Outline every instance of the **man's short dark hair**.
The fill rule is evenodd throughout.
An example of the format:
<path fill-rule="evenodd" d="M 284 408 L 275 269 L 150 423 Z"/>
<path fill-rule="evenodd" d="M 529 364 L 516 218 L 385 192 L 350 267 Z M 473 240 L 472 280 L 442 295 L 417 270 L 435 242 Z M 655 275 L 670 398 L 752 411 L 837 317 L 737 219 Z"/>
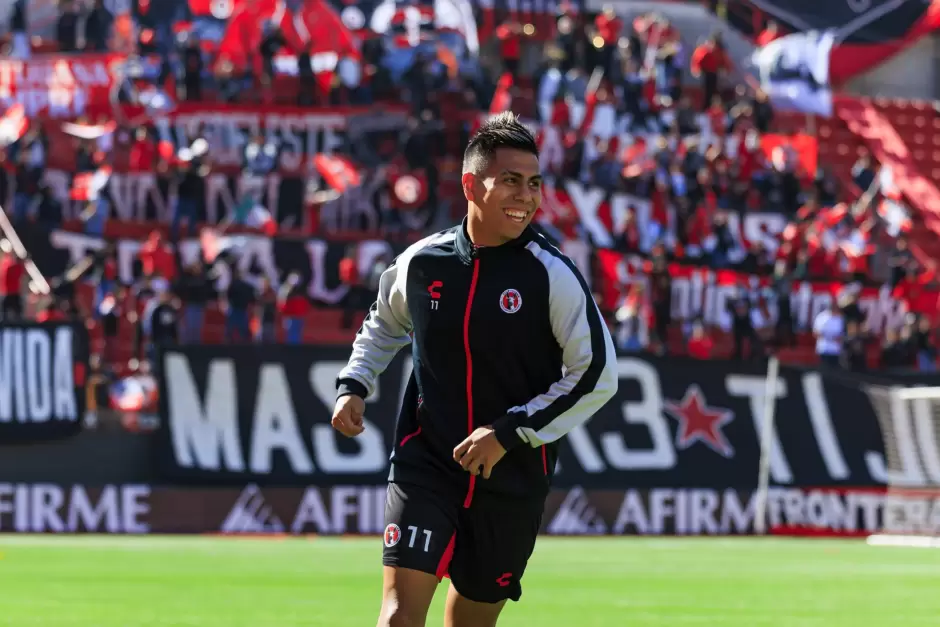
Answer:
<path fill-rule="evenodd" d="M 539 152 L 535 139 L 531 131 L 520 122 L 514 113 L 508 111 L 496 115 L 485 122 L 478 131 L 471 139 L 464 153 L 463 166 L 463 173 L 480 173 L 486 169 L 498 149 L 503 148 L 528 152 L 538 157 Z"/>

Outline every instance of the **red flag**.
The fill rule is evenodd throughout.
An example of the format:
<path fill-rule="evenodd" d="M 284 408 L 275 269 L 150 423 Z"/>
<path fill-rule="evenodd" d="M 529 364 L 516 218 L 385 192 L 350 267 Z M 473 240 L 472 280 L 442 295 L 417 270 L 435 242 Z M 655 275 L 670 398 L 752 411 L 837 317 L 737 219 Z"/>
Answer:
<path fill-rule="evenodd" d="M 497 114 L 510 109 L 512 102 L 512 96 L 510 91 L 513 84 L 513 78 L 511 74 L 507 72 L 501 76 L 497 83 L 497 87 L 491 102 L 490 113 Z"/>
<path fill-rule="evenodd" d="M 113 169 L 109 166 L 103 166 L 94 172 L 79 174 L 74 177 L 73 184 L 70 194 L 72 200 L 88 202 L 97 199 L 101 190 L 107 184 Z"/>
<path fill-rule="evenodd" d="M 361 184 L 361 176 L 355 165 L 347 158 L 342 156 L 317 154 L 314 158 L 314 164 L 318 172 L 332 189 L 340 193 L 345 192 L 348 188 L 355 187 Z"/>
<path fill-rule="evenodd" d="M 786 148 L 792 150 L 798 162 L 807 175 L 814 177 L 817 169 L 818 151 L 816 138 L 810 135 L 800 134 L 790 136 L 777 134 L 764 134 L 761 138 L 761 150 L 768 160 L 772 160 L 774 150 L 779 147 Z"/>

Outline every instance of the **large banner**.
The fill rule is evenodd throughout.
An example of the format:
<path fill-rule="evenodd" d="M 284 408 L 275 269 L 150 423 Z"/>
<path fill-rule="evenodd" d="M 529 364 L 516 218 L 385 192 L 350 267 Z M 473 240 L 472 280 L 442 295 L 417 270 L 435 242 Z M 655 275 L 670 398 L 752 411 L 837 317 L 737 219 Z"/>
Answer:
<path fill-rule="evenodd" d="M 319 155 L 345 154 L 366 168 L 361 186 L 344 193 L 345 212 L 356 226 L 377 229 L 380 217 L 374 197 L 387 178 L 373 166 L 397 152 L 399 135 L 407 121 L 407 114 L 398 108 L 384 109 L 380 113 L 362 109 L 336 109 L 314 110 L 295 107 L 207 106 L 182 103 L 171 113 L 152 119 L 160 141 L 175 154 L 201 138 L 206 141 L 212 170 L 204 179 L 204 202 L 197 207 L 199 219 L 215 223 L 232 216 L 241 199 L 248 197 L 268 209 L 276 221 L 281 222 L 292 216 L 294 227 L 302 224 L 309 184 L 316 183 L 320 189 L 327 189 L 313 161 Z M 114 150 L 112 172 L 103 194 L 107 201 L 108 217 L 124 221 L 171 220 L 178 196 L 178 182 L 172 169 L 164 171 L 134 171 L 129 168 L 127 151 Z M 71 200 L 75 167 L 76 139 L 59 128 L 49 126 L 49 165 L 43 179 L 65 206 L 65 217 L 79 216 L 87 203 Z M 268 174 L 243 174 L 246 146 L 259 135 L 277 152 L 273 168 Z M 0 203 L 10 204 L 16 181 L 9 170 L 0 184 Z"/>
<path fill-rule="evenodd" d="M 277 287 L 292 273 L 297 273 L 310 299 L 321 305 L 336 305 L 342 301 L 349 289 L 339 277 L 339 263 L 347 253 L 348 243 L 322 238 L 270 238 L 258 235 L 222 236 L 220 243 L 224 250 L 221 263 L 216 266 L 220 273 L 215 285 L 220 290 L 227 288 L 230 280 L 230 266 L 238 267 L 250 282 L 258 284 L 263 277 Z M 53 231 L 49 236 L 37 229 L 22 229 L 23 240 L 43 274 L 49 277 L 61 276 L 69 267 L 106 245 L 104 239 L 66 231 Z M 369 276 L 379 259 L 384 257 L 389 261 L 402 251 L 404 245 L 395 245 L 383 240 L 363 240 L 356 244 L 357 264 L 361 277 Z M 125 284 L 133 284 L 140 274 L 139 253 L 143 241 L 123 239 L 116 241 L 118 278 Z M 199 239 L 182 239 L 178 246 L 180 260 L 184 266 L 200 259 L 204 251 Z"/>
<path fill-rule="evenodd" d="M 603 248 L 613 247 L 617 234 L 623 233 L 629 219 L 634 219 L 640 239 L 639 246 L 642 251 L 649 252 L 657 240 L 652 224 L 652 204 L 648 198 L 626 193 L 611 193 L 600 187 L 588 186 L 574 180 L 561 180 L 544 186 L 541 212 L 537 219 L 556 224 L 577 219 L 596 245 Z M 754 211 L 740 215 L 736 212 L 728 212 L 729 229 L 739 246 L 759 242 L 769 251 L 774 252 L 779 246 L 779 236 L 788 224 L 788 218 L 780 212 Z M 670 232 L 674 232 L 675 224 L 664 225 Z"/>
<path fill-rule="evenodd" d="M 31 118 L 43 117 L 72 119 L 90 112 L 108 112 L 112 89 L 120 82 L 126 56 L 114 54 L 84 54 L 80 55 L 44 55 L 25 60 L 6 58 L 0 60 L 0 104 L 7 106 L 20 102 L 25 108 L 27 116 Z"/>
<path fill-rule="evenodd" d="M 674 321 L 687 321 L 700 317 L 706 325 L 729 328 L 731 321 L 728 305 L 742 290 L 760 293 L 770 286 L 770 278 L 731 270 L 719 270 L 673 263 L 668 266 L 671 279 L 671 314 Z M 867 328 L 876 333 L 901 327 L 908 312 L 924 313 L 931 316 L 935 314 L 940 292 L 934 289 L 876 287 L 864 286 L 859 293 L 859 304 L 866 317 Z M 605 302 L 618 306 L 622 299 L 619 287 L 637 282 L 647 284 L 649 279 L 642 259 L 608 250 L 597 250 L 597 273 L 602 277 L 603 295 Z M 846 285 L 838 281 L 807 281 L 793 281 L 790 297 L 791 312 L 795 323 L 801 329 L 810 329 L 816 315 L 828 309 Z M 775 298 L 768 298 L 768 306 L 773 322 L 777 319 L 779 304 Z"/>
<path fill-rule="evenodd" d="M 88 361 L 88 345 L 87 332 L 83 326 L 51 323 L 41 324 L 4 323 L 0 329 L 0 444 L 11 444 L 46 440 L 72 436 L 81 431 L 85 412 L 84 379 Z"/>
<path fill-rule="evenodd" d="M 157 361 L 161 372 L 160 403 L 161 424 L 155 457 L 164 480 L 194 483 L 285 485 L 380 484 L 386 479 L 396 416 L 412 363 L 402 355 L 394 360 L 367 403 L 365 432 L 355 440 L 342 437 L 330 427 L 335 377 L 348 360 L 349 348 L 196 346 L 167 349 Z M 757 482 L 761 417 L 767 386 L 762 368 L 729 362 L 704 362 L 672 357 L 635 356 L 618 359 L 619 393 L 588 424 L 570 433 L 561 451 L 556 486 L 616 490 L 670 486 L 686 488 L 751 490 Z M 870 399 L 861 389 L 816 372 L 805 372 L 784 367 L 774 389 L 777 424 L 771 439 L 770 482 L 780 487 L 877 486 L 887 483 L 881 434 Z"/>
<path fill-rule="evenodd" d="M 382 534 L 386 486 L 365 483 L 336 486 L 265 488 L 252 484 L 243 487 L 193 488 L 158 486 L 143 483 L 88 485 L 45 483 L 0 483 L 0 532 L 43 533 L 168 534 L 316 534 L 321 535 Z M 702 488 L 676 488 L 593 490 L 578 487 L 554 490 L 547 500 L 541 533 L 552 535 L 737 535 L 754 532 L 755 498 L 753 490 Z M 940 498 L 925 496 L 904 501 L 874 490 L 840 490 L 829 488 L 773 488 L 767 494 L 767 520 L 771 533 L 818 535 L 865 535 L 884 530 L 896 533 L 940 535 Z"/>

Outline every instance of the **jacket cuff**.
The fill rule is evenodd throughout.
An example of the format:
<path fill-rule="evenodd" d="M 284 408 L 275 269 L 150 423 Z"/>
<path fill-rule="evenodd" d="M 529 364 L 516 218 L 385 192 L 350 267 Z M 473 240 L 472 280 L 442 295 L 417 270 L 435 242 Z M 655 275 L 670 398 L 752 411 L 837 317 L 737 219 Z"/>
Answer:
<path fill-rule="evenodd" d="M 364 385 L 355 379 L 348 378 L 337 379 L 337 392 L 336 397 L 337 399 L 346 395 L 355 395 L 365 399 L 368 395 L 368 391 Z"/>
<path fill-rule="evenodd" d="M 514 413 L 510 413 L 496 420 L 493 424 L 494 433 L 501 446 L 508 452 L 525 442 L 516 431 L 520 425 L 519 414 Z"/>

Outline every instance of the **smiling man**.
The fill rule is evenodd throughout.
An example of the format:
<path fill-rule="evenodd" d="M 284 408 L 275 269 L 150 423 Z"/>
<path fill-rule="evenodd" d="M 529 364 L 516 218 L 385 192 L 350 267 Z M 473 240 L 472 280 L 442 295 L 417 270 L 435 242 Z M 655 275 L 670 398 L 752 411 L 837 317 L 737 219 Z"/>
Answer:
<path fill-rule="evenodd" d="M 365 400 L 398 350 L 411 343 L 414 368 L 397 422 L 386 506 L 383 563 L 384 592 L 378 627 L 422 627 L 438 584 L 445 575 L 452 580 L 446 603 L 445 627 L 489 627 L 495 625 L 506 600 L 521 598 L 521 580 L 536 540 L 561 438 L 595 414 L 615 393 L 618 381 L 612 340 L 587 285 L 572 262 L 529 226 L 542 198 L 538 151 L 533 135 L 509 112 L 487 121 L 469 143 L 464 155 L 462 185 L 469 211 L 461 226 L 430 236 L 407 249 L 382 275 L 378 297 L 356 338 L 348 365 L 340 373 L 332 426 L 350 438 L 362 432 Z"/>

